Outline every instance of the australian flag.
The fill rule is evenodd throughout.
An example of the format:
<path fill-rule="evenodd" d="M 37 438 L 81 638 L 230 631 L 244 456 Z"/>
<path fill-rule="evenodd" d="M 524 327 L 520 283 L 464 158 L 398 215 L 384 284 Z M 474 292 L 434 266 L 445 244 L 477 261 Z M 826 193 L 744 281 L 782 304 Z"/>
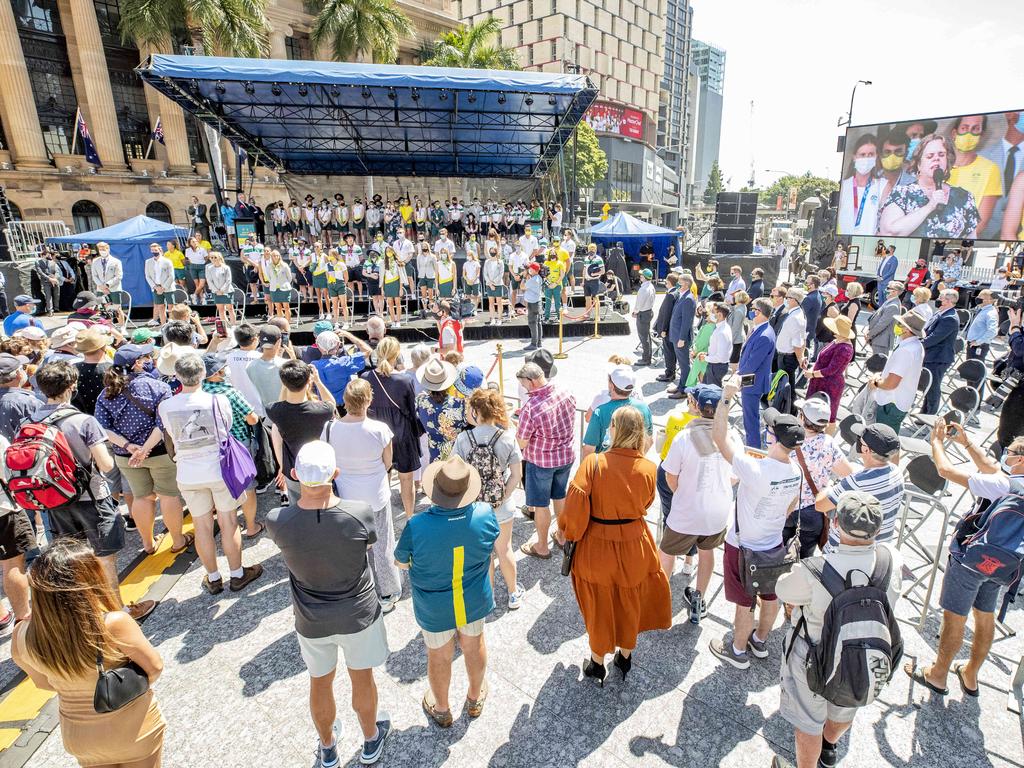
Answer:
<path fill-rule="evenodd" d="M 158 142 L 163 145 L 165 145 L 165 140 L 161 117 L 158 116 L 155 126 L 152 131 L 152 140 Z"/>
<path fill-rule="evenodd" d="M 91 164 L 101 167 L 103 167 L 94 143 L 91 137 L 85 122 L 84 117 L 79 110 L 78 116 L 77 127 L 80 134 L 82 141 L 85 158 Z"/>

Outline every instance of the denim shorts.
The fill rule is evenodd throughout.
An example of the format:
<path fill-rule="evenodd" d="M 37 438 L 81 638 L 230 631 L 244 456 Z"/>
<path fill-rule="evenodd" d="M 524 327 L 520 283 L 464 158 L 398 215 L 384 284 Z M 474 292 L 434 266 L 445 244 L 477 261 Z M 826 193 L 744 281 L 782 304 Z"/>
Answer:
<path fill-rule="evenodd" d="M 943 579 L 939 602 L 941 608 L 964 618 L 970 614 L 972 607 L 980 612 L 995 613 L 1001 585 L 966 567 L 950 557 L 947 562 L 946 572 Z"/>
<path fill-rule="evenodd" d="M 525 485 L 526 505 L 533 507 L 546 507 L 553 500 L 563 500 L 566 496 L 571 464 L 553 468 L 541 467 L 526 461 Z"/>

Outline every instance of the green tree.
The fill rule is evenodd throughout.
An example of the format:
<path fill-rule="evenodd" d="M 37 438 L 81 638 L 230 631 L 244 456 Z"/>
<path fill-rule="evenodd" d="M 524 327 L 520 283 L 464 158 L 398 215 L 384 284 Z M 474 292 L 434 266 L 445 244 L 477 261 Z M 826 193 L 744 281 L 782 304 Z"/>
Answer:
<path fill-rule="evenodd" d="M 500 33 L 503 25 L 499 20 L 492 16 L 476 24 L 464 25 L 441 36 L 433 45 L 428 47 L 421 52 L 422 64 L 429 66 L 507 70 L 517 70 L 521 69 L 515 50 L 500 45 Z"/>
<path fill-rule="evenodd" d="M 329 46 L 332 58 L 336 61 L 358 60 L 379 63 L 394 63 L 397 59 L 400 39 L 414 35 L 413 24 L 403 12 L 396 7 L 394 0 L 306 0 L 306 10 L 316 15 L 310 34 L 310 40 L 315 49 L 325 45 Z"/>
<path fill-rule="evenodd" d="M 269 51 L 267 20 L 265 14 L 266 0 L 121 0 L 119 30 L 123 40 L 128 44 L 145 43 L 158 48 L 164 47 L 176 31 L 186 30 L 194 45 L 206 53 L 258 58 Z"/>
<path fill-rule="evenodd" d="M 606 177 L 608 170 L 608 163 L 606 154 L 600 146 L 595 132 L 587 122 L 581 121 L 577 127 L 577 167 L 576 174 L 577 186 L 587 188 L 594 186 Z M 573 143 L 571 139 L 563 149 L 566 165 L 567 176 L 571 184 L 571 172 L 573 157 Z"/>
<path fill-rule="evenodd" d="M 759 202 L 764 205 L 775 206 L 778 196 L 782 195 L 784 207 L 788 207 L 790 191 L 794 186 L 797 190 L 797 206 L 807 198 L 819 191 L 826 197 L 833 191 L 837 190 L 839 186 L 834 180 L 815 176 L 808 171 L 802 175 L 798 176 L 788 175 L 784 176 L 765 189 L 759 190 Z"/>
<path fill-rule="evenodd" d="M 718 194 L 724 190 L 724 183 L 721 171 L 717 160 L 713 162 L 710 172 L 707 185 L 703 197 L 703 202 L 707 204 L 711 204 L 715 203 Z"/>

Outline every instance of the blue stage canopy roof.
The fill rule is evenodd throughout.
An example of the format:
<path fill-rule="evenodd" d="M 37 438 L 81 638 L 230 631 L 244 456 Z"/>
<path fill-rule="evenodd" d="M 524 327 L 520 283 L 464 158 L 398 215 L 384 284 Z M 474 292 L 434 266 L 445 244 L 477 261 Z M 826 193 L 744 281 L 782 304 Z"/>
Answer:
<path fill-rule="evenodd" d="M 660 236 L 678 237 L 679 233 L 675 230 L 662 227 L 644 221 L 624 212 L 617 212 L 606 220 L 595 225 L 588 231 L 592 238 L 599 239 L 617 239 L 635 237 L 648 238 Z"/>
<path fill-rule="evenodd" d="M 597 95 L 597 89 L 585 75 L 349 63 L 165 55 L 155 54 L 137 70 L 142 79 L 262 163 L 292 174 L 532 178 L 544 175 Z"/>

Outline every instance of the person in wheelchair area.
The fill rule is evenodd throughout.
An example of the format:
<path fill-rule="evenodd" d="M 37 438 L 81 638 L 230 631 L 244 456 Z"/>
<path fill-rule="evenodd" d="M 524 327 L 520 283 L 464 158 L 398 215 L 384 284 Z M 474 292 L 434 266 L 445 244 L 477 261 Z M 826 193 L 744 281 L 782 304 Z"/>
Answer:
<path fill-rule="evenodd" d="M 621 298 L 622 292 L 621 280 L 612 272 L 606 272 L 602 280 L 604 285 L 603 292 L 599 295 L 601 300 L 601 304 L 609 306 L 615 311 L 621 314 L 628 314 L 630 311 L 628 304 Z"/>

